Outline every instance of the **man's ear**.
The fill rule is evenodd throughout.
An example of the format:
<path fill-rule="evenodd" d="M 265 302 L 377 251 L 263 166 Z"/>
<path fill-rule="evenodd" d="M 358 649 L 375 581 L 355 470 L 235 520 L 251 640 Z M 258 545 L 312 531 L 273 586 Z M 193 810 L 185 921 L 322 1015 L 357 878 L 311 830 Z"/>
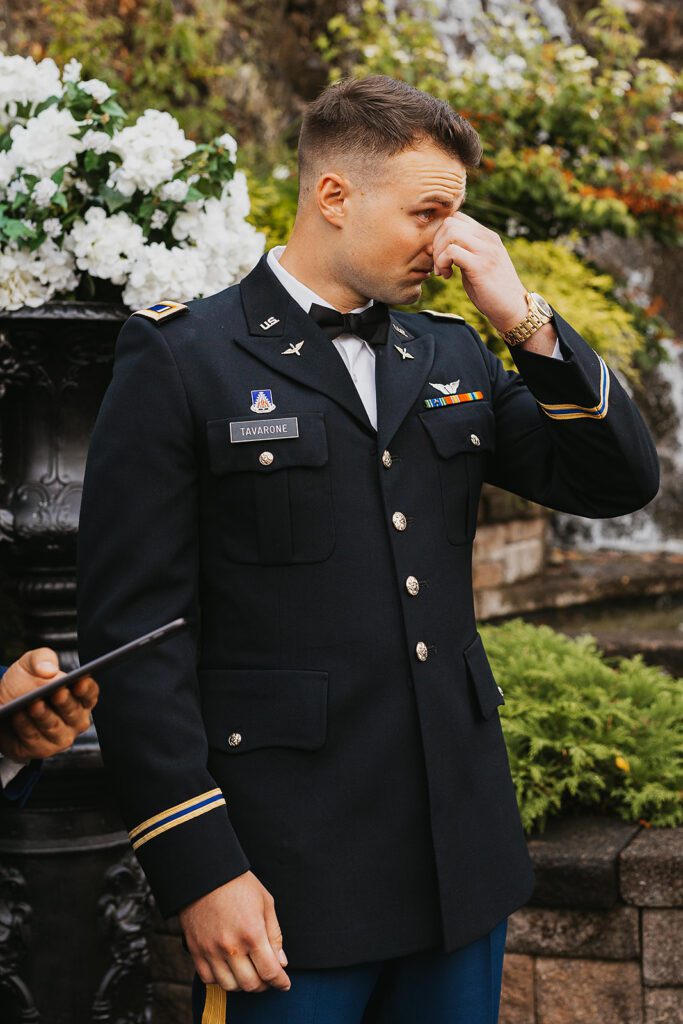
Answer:
<path fill-rule="evenodd" d="M 328 172 L 320 176 L 316 188 L 316 196 L 319 210 L 321 214 L 332 226 L 340 227 L 346 215 L 346 202 L 351 194 L 352 188 L 347 178 L 337 172 Z"/>

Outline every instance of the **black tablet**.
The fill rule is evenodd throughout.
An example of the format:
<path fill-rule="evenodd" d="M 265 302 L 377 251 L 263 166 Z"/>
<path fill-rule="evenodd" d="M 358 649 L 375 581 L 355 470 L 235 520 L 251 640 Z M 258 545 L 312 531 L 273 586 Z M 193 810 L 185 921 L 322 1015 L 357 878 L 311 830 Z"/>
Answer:
<path fill-rule="evenodd" d="M 43 685 L 35 688 L 4 704 L 0 704 L 0 719 L 7 718 L 37 700 L 47 698 L 51 693 L 64 686 L 71 688 L 77 681 L 86 676 L 96 677 L 97 670 L 130 658 L 143 651 L 147 646 L 161 643 L 188 627 L 187 619 L 178 618 L 131 641 L 79 667 L 56 679 L 48 681 Z"/>

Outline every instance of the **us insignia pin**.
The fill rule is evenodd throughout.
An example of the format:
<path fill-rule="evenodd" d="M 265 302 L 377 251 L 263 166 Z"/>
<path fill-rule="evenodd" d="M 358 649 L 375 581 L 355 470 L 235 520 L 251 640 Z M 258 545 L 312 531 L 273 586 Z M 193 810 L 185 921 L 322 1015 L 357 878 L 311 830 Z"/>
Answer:
<path fill-rule="evenodd" d="M 251 390 L 251 395 L 252 403 L 250 407 L 251 411 L 257 413 L 265 413 L 270 412 L 277 407 L 272 400 L 272 391 L 269 389 Z"/>
<path fill-rule="evenodd" d="M 392 322 L 393 329 L 406 338 L 410 337 L 409 333 L 400 325 L 393 321 Z"/>
<path fill-rule="evenodd" d="M 400 354 L 403 360 L 410 359 L 414 359 L 414 357 L 407 349 L 402 347 L 398 345 L 394 345 L 394 347 Z"/>
<path fill-rule="evenodd" d="M 267 330 L 275 325 L 280 322 L 279 319 L 273 316 L 269 316 L 266 320 L 259 324 L 260 328 L 263 330 Z"/>

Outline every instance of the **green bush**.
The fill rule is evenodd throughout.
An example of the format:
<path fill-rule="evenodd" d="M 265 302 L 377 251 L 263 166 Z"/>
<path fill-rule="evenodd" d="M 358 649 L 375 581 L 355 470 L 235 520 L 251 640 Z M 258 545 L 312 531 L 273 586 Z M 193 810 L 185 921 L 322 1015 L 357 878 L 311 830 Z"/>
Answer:
<path fill-rule="evenodd" d="M 102 78 L 116 91 L 120 102 L 135 117 L 149 107 L 171 111 L 189 136 L 206 141 L 230 128 L 225 116 L 225 85 L 237 72 L 240 61 L 224 61 L 221 54 L 223 39 L 228 30 L 229 0 L 188 0 L 182 11 L 172 0 L 138 0 L 126 3 L 97 5 L 90 0 L 40 0 L 41 27 L 49 36 L 48 54 L 61 66 L 73 57 L 83 64 L 84 77 Z"/>
<path fill-rule="evenodd" d="M 490 227 L 535 238 L 551 238 L 575 228 L 585 236 L 609 229 L 626 236 L 643 234 L 675 246 L 683 237 L 683 174 L 666 172 L 667 165 L 678 165 L 683 145 L 680 108 L 683 103 L 683 74 L 663 61 L 637 57 L 643 45 L 620 7 L 603 0 L 584 16 L 592 51 L 553 40 L 527 2 L 527 32 L 515 37 L 505 17 L 490 11 L 481 23 L 490 60 L 484 67 L 473 56 L 449 63 L 429 18 L 438 14 L 430 0 L 423 0 L 394 19 L 388 18 L 383 0 L 364 0 L 355 16 L 334 16 L 316 43 L 330 66 L 330 82 L 347 75 L 388 74 L 438 96 L 469 119 L 481 136 L 484 152 L 481 168 L 469 174 L 474 187 L 467 209 Z"/>
<path fill-rule="evenodd" d="M 499 707 L 524 829 L 543 829 L 548 818 L 568 811 L 584 809 L 656 826 L 683 825 L 683 689 L 680 681 L 644 663 L 642 656 L 615 659 L 615 666 L 598 651 L 594 638 L 587 636 L 572 639 L 545 626 L 536 627 L 516 618 L 499 626 L 482 626 L 480 631 L 494 672 L 505 693 L 506 704 Z"/>

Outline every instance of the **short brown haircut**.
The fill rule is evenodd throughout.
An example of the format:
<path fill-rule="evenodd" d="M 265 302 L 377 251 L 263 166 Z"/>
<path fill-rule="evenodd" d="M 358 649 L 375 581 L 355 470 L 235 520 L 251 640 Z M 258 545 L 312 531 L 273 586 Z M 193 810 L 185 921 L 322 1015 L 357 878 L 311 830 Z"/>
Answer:
<path fill-rule="evenodd" d="M 348 77 L 327 87 L 308 106 L 304 114 L 298 144 L 299 199 L 305 198 L 330 156 L 342 158 L 362 173 L 364 184 L 370 189 L 381 180 L 381 167 L 386 159 L 429 139 L 462 162 L 466 168 L 478 167 L 482 154 L 482 145 L 477 132 L 469 122 L 446 103 L 402 81 L 383 75 L 372 75 L 356 79 Z"/>

